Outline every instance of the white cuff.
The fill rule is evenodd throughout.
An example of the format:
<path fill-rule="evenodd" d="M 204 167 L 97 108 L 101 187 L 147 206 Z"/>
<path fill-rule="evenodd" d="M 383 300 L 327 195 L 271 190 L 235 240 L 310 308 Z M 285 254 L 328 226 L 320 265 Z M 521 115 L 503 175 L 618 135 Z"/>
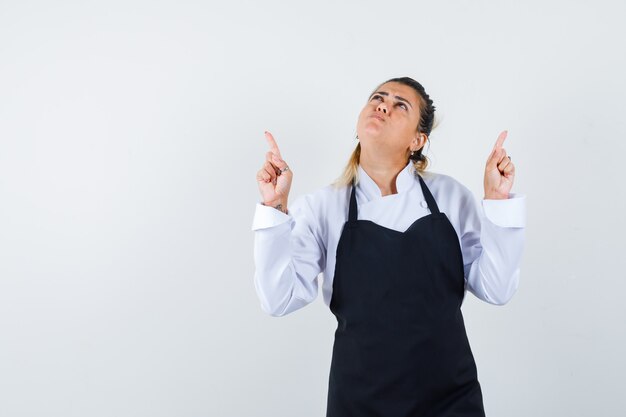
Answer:
<path fill-rule="evenodd" d="M 486 218 L 497 226 L 504 227 L 518 227 L 522 228 L 526 226 L 526 196 L 512 193 L 510 193 L 508 199 L 482 199 L 482 207 Z"/>
<path fill-rule="evenodd" d="M 270 206 L 266 206 L 261 203 L 257 203 L 255 210 L 252 227 L 252 231 L 276 226 L 286 222 L 291 218 L 291 216 L 280 211 Z"/>

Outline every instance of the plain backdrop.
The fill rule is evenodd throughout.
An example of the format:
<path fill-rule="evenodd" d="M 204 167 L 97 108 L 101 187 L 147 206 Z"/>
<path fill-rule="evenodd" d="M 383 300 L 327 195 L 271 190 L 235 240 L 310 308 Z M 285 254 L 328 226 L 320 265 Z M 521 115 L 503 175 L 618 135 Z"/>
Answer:
<path fill-rule="evenodd" d="M 371 90 L 387 78 L 407 75 L 421 82 L 435 103 L 440 124 L 431 134 L 430 170 L 453 176 L 481 198 L 484 164 L 501 129 L 510 131 L 504 146 L 518 169 L 512 192 L 527 195 L 527 238 L 519 289 L 507 306 L 491 306 L 468 293 L 463 310 L 488 416 L 622 416 L 624 412 L 625 336 L 624 196 L 626 32 L 622 23 L 626 10 L 622 1 L 310 1 L 306 2 L 108 1 L 0 1 L 0 416 L 233 416 L 324 416 L 335 319 L 321 299 L 283 318 L 272 317 L 262 312 L 254 287 L 252 216 L 259 194 L 255 178 L 268 149 L 262 131 L 271 130 L 295 175 L 290 200 L 327 185 L 339 175 L 353 148 L 357 117 Z"/>

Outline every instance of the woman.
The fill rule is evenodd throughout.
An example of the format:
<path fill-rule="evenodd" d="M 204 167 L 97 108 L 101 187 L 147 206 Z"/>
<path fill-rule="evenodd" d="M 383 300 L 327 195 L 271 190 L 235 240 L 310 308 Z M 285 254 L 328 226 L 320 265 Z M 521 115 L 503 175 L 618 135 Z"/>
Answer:
<path fill-rule="evenodd" d="M 255 285 L 263 310 L 274 316 L 283 316 L 307 305 L 318 295 L 318 275 L 322 272 L 324 301 L 338 320 L 329 378 L 327 416 L 484 416 L 482 395 L 460 308 L 467 290 L 488 303 L 502 305 L 509 301 L 517 289 L 524 237 L 525 197 L 510 193 L 516 169 L 502 146 L 507 132 L 501 132 L 486 163 L 481 214 L 470 191 L 451 177 L 425 171 L 427 160 L 421 152 L 433 127 L 435 106 L 420 83 L 407 77 L 388 80 L 374 90 L 360 114 L 357 125 L 358 144 L 339 182 L 300 198 L 288 207 L 288 197 L 293 175 L 270 132 L 265 134 L 271 148 L 257 176 L 262 202 L 257 204 L 253 225 L 255 233 Z"/>

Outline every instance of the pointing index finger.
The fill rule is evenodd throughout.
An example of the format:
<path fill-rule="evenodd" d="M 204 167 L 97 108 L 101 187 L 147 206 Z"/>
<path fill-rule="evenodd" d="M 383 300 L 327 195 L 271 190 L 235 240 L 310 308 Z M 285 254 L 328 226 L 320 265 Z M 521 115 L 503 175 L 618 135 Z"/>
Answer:
<path fill-rule="evenodd" d="M 507 130 L 503 130 L 498 137 L 493 150 L 501 148 L 507 135 L 508 131 Z"/>
<path fill-rule="evenodd" d="M 278 157 L 282 159 L 278 146 L 273 136 L 270 132 L 266 131 L 265 132 L 265 136 L 267 140 L 270 147 L 271 152 L 278 156 Z"/>

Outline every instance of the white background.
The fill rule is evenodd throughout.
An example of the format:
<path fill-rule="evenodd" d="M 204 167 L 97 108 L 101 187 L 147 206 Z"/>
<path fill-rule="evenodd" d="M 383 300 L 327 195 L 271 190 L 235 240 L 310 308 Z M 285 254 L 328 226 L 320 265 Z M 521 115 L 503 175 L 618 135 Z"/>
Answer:
<path fill-rule="evenodd" d="M 357 116 L 372 89 L 388 78 L 407 75 L 421 82 L 435 103 L 440 124 L 431 134 L 430 170 L 454 176 L 481 198 L 484 163 L 501 129 L 510 130 L 504 145 L 518 169 L 513 191 L 528 195 L 527 240 L 519 290 L 509 305 L 494 307 L 468 294 L 463 309 L 489 416 L 621 416 L 626 406 L 623 377 L 626 372 L 624 240 L 624 159 L 626 154 L 624 4 L 620 1 L 473 1 L 427 2 L 418 1 L 210 2 L 209 1 L 1 1 L 0 6 L 0 416 L 320 416 L 324 414 L 335 319 L 319 297 L 307 307 L 280 319 L 263 314 L 253 286 L 252 217 L 259 196 L 255 176 L 268 149 L 262 131 L 271 130 L 295 176 L 290 200 L 328 184 L 339 175 L 353 148 Z"/>

